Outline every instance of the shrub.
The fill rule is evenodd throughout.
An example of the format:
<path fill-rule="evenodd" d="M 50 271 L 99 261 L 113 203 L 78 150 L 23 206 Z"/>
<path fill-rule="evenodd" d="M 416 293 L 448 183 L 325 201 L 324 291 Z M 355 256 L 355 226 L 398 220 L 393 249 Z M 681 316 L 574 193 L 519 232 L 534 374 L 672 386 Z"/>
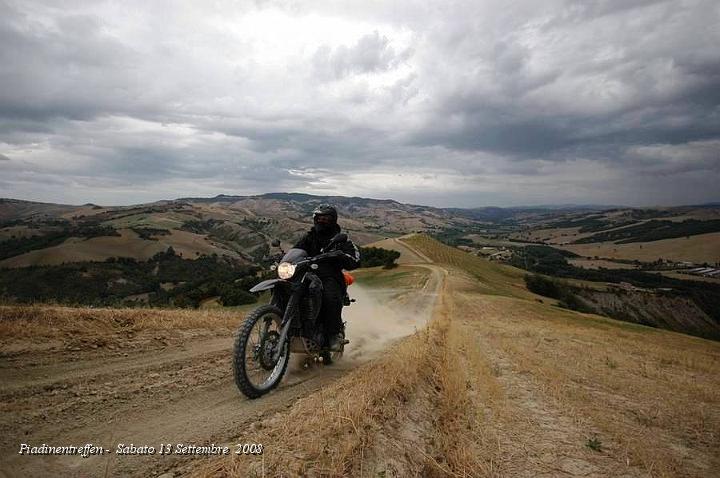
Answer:
<path fill-rule="evenodd" d="M 561 292 L 556 281 L 541 275 L 535 274 L 523 276 L 528 290 L 539 295 L 556 299 L 561 299 Z"/>
<path fill-rule="evenodd" d="M 391 264 L 400 257 L 400 252 L 376 247 L 367 247 L 363 248 L 360 248 L 361 259 L 363 267 L 367 267 L 384 266 L 384 268 L 392 268 Z"/>
<path fill-rule="evenodd" d="M 222 288 L 220 296 L 220 300 L 224 306 L 237 306 L 247 304 L 251 304 L 257 302 L 257 297 L 243 289 L 242 287 L 236 284 L 234 285 L 228 285 Z"/>
<path fill-rule="evenodd" d="M 603 451 L 602 450 L 602 443 L 600 439 L 596 436 L 591 437 L 593 438 L 589 438 L 586 442 L 586 446 L 594 451 L 599 452 Z"/>

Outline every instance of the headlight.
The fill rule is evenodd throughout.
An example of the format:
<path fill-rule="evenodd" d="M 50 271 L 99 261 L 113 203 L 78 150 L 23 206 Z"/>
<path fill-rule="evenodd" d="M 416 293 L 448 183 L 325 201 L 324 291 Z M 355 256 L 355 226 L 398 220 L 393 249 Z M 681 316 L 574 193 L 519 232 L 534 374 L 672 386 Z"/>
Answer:
<path fill-rule="evenodd" d="M 291 278 L 294 274 L 296 267 L 295 265 L 287 262 L 283 262 L 278 266 L 277 270 L 279 278 L 286 280 Z"/>

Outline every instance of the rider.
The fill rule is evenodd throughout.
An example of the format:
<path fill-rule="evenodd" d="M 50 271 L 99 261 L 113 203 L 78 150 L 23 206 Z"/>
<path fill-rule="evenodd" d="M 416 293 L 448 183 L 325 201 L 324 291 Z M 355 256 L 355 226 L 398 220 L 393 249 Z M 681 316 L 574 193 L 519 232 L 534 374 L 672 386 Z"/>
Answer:
<path fill-rule="evenodd" d="M 318 268 L 315 272 L 322 281 L 323 287 L 322 305 L 319 314 L 319 319 L 324 325 L 330 349 L 336 351 L 340 349 L 344 342 L 344 327 L 341 317 L 343 302 L 346 292 L 346 287 L 342 269 L 351 270 L 360 266 L 360 256 L 358 248 L 349 240 L 337 245 L 335 250 L 340 251 L 337 257 L 331 260 L 318 263 Z M 315 256 L 321 253 L 321 249 L 327 246 L 332 238 L 342 230 L 337 223 L 337 210 L 329 204 L 322 204 L 313 211 L 313 226 L 297 243 L 294 247 L 305 250 L 309 256 Z"/>

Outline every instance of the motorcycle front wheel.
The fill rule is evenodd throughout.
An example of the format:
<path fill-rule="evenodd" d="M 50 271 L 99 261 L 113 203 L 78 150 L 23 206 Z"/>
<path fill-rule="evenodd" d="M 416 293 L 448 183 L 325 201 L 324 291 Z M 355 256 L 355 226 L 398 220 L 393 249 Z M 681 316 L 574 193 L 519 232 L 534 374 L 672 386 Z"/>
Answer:
<path fill-rule="evenodd" d="M 284 344 L 277 360 L 272 360 L 279 345 L 280 327 L 282 320 L 282 311 L 274 305 L 265 305 L 256 309 L 248 315 L 239 330 L 234 344 L 233 359 L 233 367 L 235 383 L 240 391 L 249 398 L 254 399 L 266 394 L 277 386 L 286 372 L 289 361 L 289 353 L 288 341 Z"/>

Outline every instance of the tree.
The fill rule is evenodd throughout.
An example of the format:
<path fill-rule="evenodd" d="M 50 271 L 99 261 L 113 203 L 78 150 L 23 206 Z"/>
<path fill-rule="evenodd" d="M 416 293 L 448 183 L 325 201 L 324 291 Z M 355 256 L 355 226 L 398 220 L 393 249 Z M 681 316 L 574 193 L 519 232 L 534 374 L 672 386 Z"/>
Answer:
<path fill-rule="evenodd" d="M 394 263 L 400 256 L 400 252 L 376 247 L 369 247 L 365 248 L 360 248 L 362 267 L 369 267 L 382 266 L 386 268 L 390 268 L 394 267 Z"/>

